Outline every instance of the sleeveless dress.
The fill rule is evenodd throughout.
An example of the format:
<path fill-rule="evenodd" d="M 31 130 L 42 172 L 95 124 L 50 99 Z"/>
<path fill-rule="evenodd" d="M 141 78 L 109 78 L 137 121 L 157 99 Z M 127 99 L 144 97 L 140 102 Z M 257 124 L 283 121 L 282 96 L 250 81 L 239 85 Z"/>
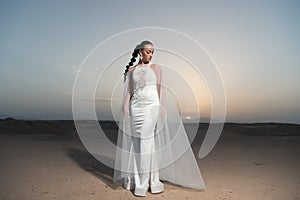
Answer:
<path fill-rule="evenodd" d="M 134 68 L 128 75 L 124 85 L 124 89 L 122 105 L 122 119 L 119 123 L 118 137 L 116 149 L 115 164 L 113 182 L 122 184 L 127 190 L 133 190 L 136 196 L 145 196 L 149 188 L 152 193 L 161 193 L 164 189 L 164 185 L 161 181 L 167 181 L 174 184 L 199 190 L 205 190 L 205 185 L 194 155 L 181 118 L 179 114 L 173 99 L 167 92 L 168 88 L 173 88 L 162 81 L 162 68 L 155 65 L 153 67 L 157 73 L 153 71 L 151 63 L 141 66 L 134 66 Z"/>
<path fill-rule="evenodd" d="M 157 78 L 149 63 L 142 66 L 137 65 L 132 73 L 133 93 L 130 102 L 130 112 L 134 127 L 134 131 L 133 142 L 134 152 L 140 155 L 133 160 L 135 166 L 134 169 L 134 180 L 129 178 L 125 179 L 124 184 L 125 188 L 130 189 L 134 188 L 134 194 L 138 196 L 145 196 L 150 185 L 151 193 L 157 193 L 162 192 L 164 188 L 162 183 L 159 180 L 159 174 L 158 170 L 153 170 L 154 161 L 153 154 L 155 149 L 154 138 L 155 127 L 157 122 L 160 111 L 160 104 L 157 86 Z"/>

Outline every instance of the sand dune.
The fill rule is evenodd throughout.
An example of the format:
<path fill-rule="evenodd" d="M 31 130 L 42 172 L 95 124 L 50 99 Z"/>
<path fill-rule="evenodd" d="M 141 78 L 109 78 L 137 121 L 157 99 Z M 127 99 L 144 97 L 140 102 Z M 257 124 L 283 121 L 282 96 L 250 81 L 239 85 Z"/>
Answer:
<path fill-rule="evenodd" d="M 0 199 L 36 199 L 40 200 L 47 199 L 142 199 L 135 196 L 130 192 L 112 183 L 112 169 L 99 162 L 85 149 L 77 135 L 73 121 L 20 121 L 12 119 L 0 120 Z M 155 195 L 148 193 L 144 199 L 209 199 L 214 200 L 218 199 L 245 200 L 255 199 L 262 200 L 266 199 L 291 200 L 300 199 L 300 176 L 299 172 L 300 166 L 300 148 L 299 125 L 270 123 L 266 124 L 235 124 L 231 123 L 225 125 L 221 138 L 211 153 L 203 159 L 197 159 L 199 166 L 207 187 L 206 191 L 197 191 L 170 184 L 165 182 L 166 189 L 163 193 Z M 102 127 L 112 142 L 116 140 L 117 125 L 112 122 L 101 122 Z M 194 151 L 198 152 L 208 124 L 201 124 L 196 138 L 192 146 Z"/>

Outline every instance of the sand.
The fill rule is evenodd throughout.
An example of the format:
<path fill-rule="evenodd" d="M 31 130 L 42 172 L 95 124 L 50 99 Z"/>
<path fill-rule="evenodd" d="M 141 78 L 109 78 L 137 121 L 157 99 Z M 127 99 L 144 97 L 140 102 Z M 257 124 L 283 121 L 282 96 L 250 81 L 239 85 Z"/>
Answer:
<path fill-rule="evenodd" d="M 265 124 L 245 125 L 227 124 L 220 139 L 211 153 L 203 159 L 197 159 L 203 177 L 207 188 L 203 191 L 198 191 L 178 186 L 165 182 L 165 192 L 158 194 L 147 193 L 147 197 L 136 197 L 130 192 L 112 183 L 112 176 L 113 170 L 97 161 L 85 148 L 82 144 L 70 122 L 65 121 L 57 122 L 29 122 L 32 130 L 24 128 L 27 122 L 12 120 L 9 121 L 0 121 L 0 199 L 34 199 L 38 200 L 49 199 L 107 199 L 164 199 L 169 200 L 173 199 L 234 200 L 291 200 L 300 199 L 300 172 L 300 147 L 299 126 L 286 127 L 286 124 Z M 198 152 L 204 128 L 199 129 L 199 135 L 193 143 L 193 149 Z M 106 125 L 106 133 L 114 135 L 117 128 L 113 125 Z M 260 130 L 267 134 L 259 134 Z"/>

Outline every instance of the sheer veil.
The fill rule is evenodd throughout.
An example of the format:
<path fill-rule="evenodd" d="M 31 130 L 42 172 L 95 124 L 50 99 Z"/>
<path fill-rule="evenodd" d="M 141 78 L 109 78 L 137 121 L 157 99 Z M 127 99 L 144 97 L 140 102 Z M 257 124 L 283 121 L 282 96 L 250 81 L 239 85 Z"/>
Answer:
<path fill-rule="evenodd" d="M 160 113 L 159 118 L 156 124 L 155 135 L 155 150 L 152 156 L 153 160 L 152 162 L 154 170 L 159 170 L 160 180 L 171 182 L 171 183 L 194 189 L 201 190 L 205 189 L 205 185 L 199 168 L 192 150 L 191 145 L 180 115 L 177 108 L 176 100 L 172 94 L 172 85 L 168 85 L 164 79 L 164 74 L 168 71 L 164 67 L 157 65 L 151 65 L 157 72 L 157 87 L 160 99 Z M 122 115 L 119 122 L 118 138 L 117 143 L 115 159 L 115 164 L 113 182 L 122 182 L 123 178 L 130 176 L 133 176 L 132 173 L 135 167 L 132 160 L 142 155 L 137 155 L 134 151 L 132 143 L 134 132 L 133 122 L 128 115 L 129 109 L 129 102 L 133 89 L 131 80 L 132 78 L 132 70 L 129 70 L 127 77 L 124 83 L 123 95 L 120 108 Z"/>

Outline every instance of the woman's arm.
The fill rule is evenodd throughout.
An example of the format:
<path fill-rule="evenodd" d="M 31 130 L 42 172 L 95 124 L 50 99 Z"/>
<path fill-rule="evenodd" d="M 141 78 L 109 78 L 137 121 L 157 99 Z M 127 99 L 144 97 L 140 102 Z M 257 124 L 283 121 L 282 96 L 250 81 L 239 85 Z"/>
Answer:
<path fill-rule="evenodd" d="M 157 80 L 157 91 L 160 98 L 161 88 L 162 85 L 161 84 L 162 79 L 161 78 L 161 67 L 157 64 L 153 64 L 150 66 L 152 70 L 153 70 L 156 76 Z"/>
<path fill-rule="evenodd" d="M 165 111 L 166 98 L 165 93 L 165 88 L 163 84 L 163 77 L 162 70 L 160 66 L 156 64 L 154 64 L 150 66 L 155 73 L 155 74 L 157 78 L 157 91 L 159 96 L 161 108 L 161 117 L 164 117 Z"/>
<path fill-rule="evenodd" d="M 124 86 L 123 101 L 122 106 L 123 104 L 123 114 L 128 117 L 130 115 L 129 112 L 129 103 L 131 98 L 133 94 L 133 90 L 132 77 L 132 73 L 134 68 L 132 67 L 131 67 L 128 72 L 126 81 L 125 82 Z"/>

